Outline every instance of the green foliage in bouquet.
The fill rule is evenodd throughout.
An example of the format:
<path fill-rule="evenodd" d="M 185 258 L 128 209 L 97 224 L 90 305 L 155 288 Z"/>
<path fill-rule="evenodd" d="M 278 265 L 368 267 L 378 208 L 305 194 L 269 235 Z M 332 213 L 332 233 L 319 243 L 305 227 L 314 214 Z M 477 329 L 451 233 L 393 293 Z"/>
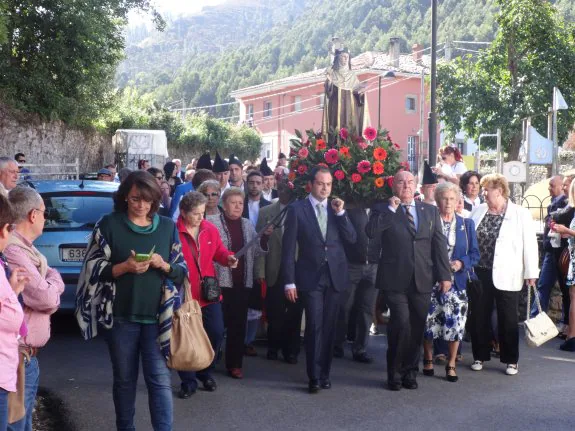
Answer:
<path fill-rule="evenodd" d="M 358 205 L 369 205 L 371 202 L 389 198 L 392 194 L 393 177 L 399 169 L 408 169 L 406 162 L 400 162 L 400 153 L 399 146 L 393 142 L 387 130 L 378 131 L 372 127 L 367 127 L 360 136 L 353 135 L 345 128 L 339 129 L 335 146 L 330 148 L 320 134 L 316 134 L 313 130 L 307 130 L 305 139 L 299 130 L 295 131 L 297 138 L 290 141 L 289 180 L 293 183 L 297 198 L 304 198 L 309 192 L 310 171 L 316 166 L 322 165 L 330 169 L 333 176 L 332 196 L 341 198 L 347 203 Z"/>

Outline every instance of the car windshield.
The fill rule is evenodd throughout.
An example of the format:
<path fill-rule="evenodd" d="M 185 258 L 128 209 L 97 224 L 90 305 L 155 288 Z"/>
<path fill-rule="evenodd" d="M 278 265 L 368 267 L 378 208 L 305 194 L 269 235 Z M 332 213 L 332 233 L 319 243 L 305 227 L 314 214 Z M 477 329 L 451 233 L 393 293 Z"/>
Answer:
<path fill-rule="evenodd" d="M 74 229 L 92 228 L 101 217 L 113 211 L 113 200 L 111 194 L 92 193 L 87 192 L 75 194 L 49 193 L 43 195 L 44 202 L 48 213 L 44 230 Z"/>

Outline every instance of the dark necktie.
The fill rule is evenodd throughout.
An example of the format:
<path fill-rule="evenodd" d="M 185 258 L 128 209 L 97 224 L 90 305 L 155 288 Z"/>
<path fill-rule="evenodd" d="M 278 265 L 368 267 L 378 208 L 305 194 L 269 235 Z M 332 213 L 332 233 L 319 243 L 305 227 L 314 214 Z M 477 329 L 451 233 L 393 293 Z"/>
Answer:
<path fill-rule="evenodd" d="M 416 231 L 416 228 L 413 216 L 411 212 L 411 209 L 409 205 L 402 205 L 404 208 L 406 217 L 407 217 L 409 225 L 409 230 L 410 228 L 411 233 L 415 235 Z"/>

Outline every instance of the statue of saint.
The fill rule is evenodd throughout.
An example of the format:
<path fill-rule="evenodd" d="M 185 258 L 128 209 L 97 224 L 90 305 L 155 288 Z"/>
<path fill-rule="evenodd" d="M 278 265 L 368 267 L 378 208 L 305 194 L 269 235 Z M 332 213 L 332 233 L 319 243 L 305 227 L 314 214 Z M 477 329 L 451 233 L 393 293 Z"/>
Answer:
<path fill-rule="evenodd" d="M 356 74 L 351 68 L 351 58 L 349 52 L 338 39 L 334 39 L 332 48 L 333 58 L 332 65 L 327 69 L 325 85 L 325 97 L 322 126 L 322 134 L 331 146 L 335 145 L 338 138 L 337 131 L 344 128 L 360 136 L 365 127 L 369 126 L 369 114 L 365 92 L 367 85 L 359 81 Z"/>

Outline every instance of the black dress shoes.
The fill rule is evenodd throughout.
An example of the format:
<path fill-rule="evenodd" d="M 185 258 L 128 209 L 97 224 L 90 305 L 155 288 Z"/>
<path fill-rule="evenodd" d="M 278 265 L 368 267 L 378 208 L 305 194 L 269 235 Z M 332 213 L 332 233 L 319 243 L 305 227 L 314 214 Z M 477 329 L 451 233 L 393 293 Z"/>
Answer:
<path fill-rule="evenodd" d="M 411 379 L 407 380 L 403 380 L 402 385 L 403 387 L 407 389 L 414 390 L 418 388 L 418 385 L 416 380 L 412 380 Z"/>
<path fill-rule="evenodd" d="M 333 357 L 336 358 L 343 358 L 344 356 L 344 349 L 341 347 L 339 347 L 335 346 L 333 352 Z"/>
<path fill-rule="evenodd" d="M 278 358 L 278 352 L 274 350 L 268 350 L 266 356 L 268 360 L 277 360 Z"/>
<path fill-rule="evenodd" d="M 296 355 L 289 354 L 284 356 L 284 359 L 286 363 L 294 365 L 298 363 L 298 360 Z"/>
<path fill-rule="evenodd" d="M 317 379 L 313 379 L 309 380 L 308 388 L 308 392 L 311 394 L 315 394 L 319 392 L 320 387 L 319 382 Z"/>
<path fill-rule="evenodd" d="M 373 359 L 364 352 L 356 354 L 353 355 L 353 359 L 354 361 L 366 364 L 370 364 L 373 363 Z"/>
<path fill-rule="evenodd" d="M 195 391 L 196 390 L 190 390 L 189 388 L 181 387 L 181 388 L 178 393 L 178 397 L 181 399 L 187 399 L 194 395 Z"/>
<path fill-rule="evenodd" d="M 203 382 L 203 386 L 206 391 L 213 392 L 217 389 L 217 385 L 214 379 L 213 378 L 209 378 L 204 381 Z"/>
<path fill-rule="evenodd" d="M 388 385 L 387 386 L 390 391 L 400 391 L 402 386 L 401 383 L 388 381 Z"/>
<path fill-rule="evenodd" d="M 332 385 L 331 386 L 331 381 L 328 379 L 322 379 L 320 382 L 320 387 L 323 389 L 330 389 Z"/>

